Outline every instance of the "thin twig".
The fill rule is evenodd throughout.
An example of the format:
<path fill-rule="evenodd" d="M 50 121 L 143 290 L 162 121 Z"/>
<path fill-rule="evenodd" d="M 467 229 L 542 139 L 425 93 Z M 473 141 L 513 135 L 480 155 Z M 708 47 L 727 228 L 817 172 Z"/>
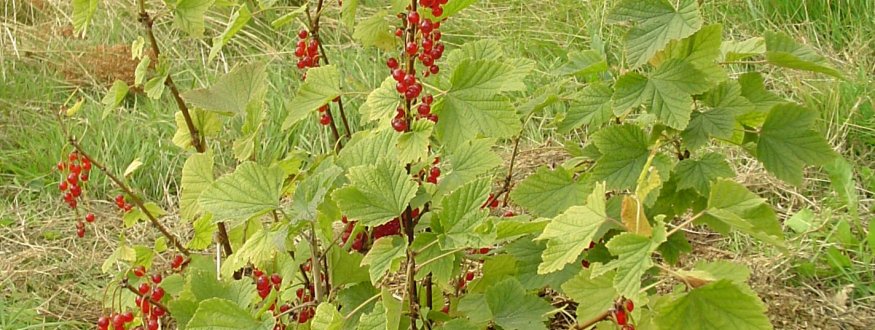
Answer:
<path fill-rule="evenodd" d="M 152 299 L 150 295 L 142 294 L 127 282 L 127 280 L 123 280 L 120 286 L 126 289 L 135 294 L 143 299 L 147 299 L 152 305 L 157 306 L 164 310 L 170 316 L 170 311 L 166 306 L 159 302 Z"/>

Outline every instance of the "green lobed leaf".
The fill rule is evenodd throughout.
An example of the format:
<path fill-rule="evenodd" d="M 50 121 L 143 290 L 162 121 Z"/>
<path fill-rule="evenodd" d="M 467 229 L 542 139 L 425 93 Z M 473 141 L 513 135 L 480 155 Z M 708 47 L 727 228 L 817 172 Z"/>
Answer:
<path fill-rule="evenodd" d="M 283 129 L 286 130 L 312 112 L 341 95 L 340 84 L 340 74 L 336 67 L 332 65 L 326 65 L 309 69 L 308 68 L 306 81 L 300 86 L 294 98 L 285 108 L 288 110 L 288 114 L 283 123 Z"/>
<path fill-rule="evenodd" d="M 105 118 L 108 113 L 116 108 L 121 105 L 127 95 L 129 90 L 129 86 L 125 82 L 120 80 L 116 80 L 101 101 L 102 104 L 104 104 L 104 113 L 101 119 Z"/>
<path fill-rule="evenodd" d="M 198 38 L 202 37 L 205 29 L 205 15 L 207 11 L 213 4 L 216 0 L 177 0 L 173 10 L 174 24 L 183 31 L 189 34 L 191 37 Z"/>
<path fill-rule="evenodd" d="M 683 189 L 692 188 L 704 195 L 709 195 L 711 183 L 718 178 L 734 178 L 736 174 L 723 155 L 711 152 L 695 158 L 690 158 L 680 161 L 674 168 L 674 175 L 678 178 L 677 183 L 677 189 Z"/>
<path fill-rule="evenodd" d="M 292 210 L 290 216 L 293 221 L 310 220 L 317 218 L 317 208 L 322 204 L 326 194 L 332 189 L 336 180 L 343 172 L 342 168 L 333 164 L 330 160 L 323 160 L 313 171 L 313 173 L 299 182 L 292 197 Z"/>
<path fill-rule="evenodd" d="M 351 220 L 360 221 L 363 225 L 376 226 L 387 222 L 401 214 L 416 194 L 417 187 L 407 174 L 403 166 L 397 163 L 382 162 L 375 165 L 365 165 L 351 168 L 348 173 L 349 185 L 336 191 L 333 196 L 342 210 Z"/>
<path fill-rule="evenodd" d="M 633 22 L 634 26 L 628 31 L 625 37 L 625 47 L 627 60 L 633 68 L 638 67 L 648 62 L 652 57 L 672 40 L 684 38 L 693 34 L 702 26 L 702 20 L 696 0 L 679 0 L 675 1 L 661 0 L 623 0 L 613 8 L 608 18 L 611 23 Z"/>
<path fill-rule="evenodd" d="M 543 262 L 538 267 L 538 274 L 547 274 L 562 269 L 567 264 L 577 261 L 579 256 L 589 245 L 593 241 L 598 239 L 611 227 L 607 222 L 607 217 L 604 198 L 605 188 L 604 184 L 597 184 L 587 199 L 586 206 L 573 206 L 552 220 L 536 240 L 547 240 L 547 246 L 542 255 Z"/>
<path fill-rule="evenodd" d="M 342 149 L 338 155 L 337 164 L 346 169 L 363 165 L 370 165 L 378 163 L 382 161 L 397 162 L 397 157 L 395 150 L 399 135 L 393 130 L 383 130 L 381 131 L 361 131 L 354 134 L 348 144 Z"/>
<path fill-rule="evenodd" d="M 756 155 L 767 171 L 784 181 L 798 186 L 802 184 L 803 175 L 802 170 L 805 165 L 826 165 L 835 158 L 836 154 L 821 134 L 812 128 L 819 115 L 817 111 L 788 103 L 773 107 L 761 128 Z"/>
<path fill-rule="evenodd" d="M 765 36 L 766 53 L 766 60 L 771 64 L 778 66 L 821 73 L 833 76 L 837 78 L 843 78 L 842 74 L 831 65 L 827 59 L 817 53 L 812 49 L 806 46 L 798 44 L 789 36 L 780 32 L 767 32 Z"/>
<path fill-rule="evenodd" d="M 514 67 L 497 61 L 466 59 L 460 62 L 454 69 L 450 79 L 451 87 L 434 111 L 441 117 L 436 126 L 437 135 L 445 144 L 457 145 L 480 134 L 489 137 L 507 138 L 516 134 L 521 128 L 521 122 L 510 101 L 498 93 L 509 89 L 514 81 L 520 79 L 519 74 L 514 72 Z"/>
<path fill-rule="evenodd" d="M 754 127 L 762 125 L 768 112 L 776 105 L 781 104 L 787 101 L 767 90 L 765 84 L 763 76 L 757 72 L 749 72 L 739 76 L 738 81 L 741 88 L 741 95 L 752 103 L 755 107 L 753 112 L 747 114 L 737 118 L 738 121 L 748 126 Z"/>
<path fill-rule="evenodd" d="M 395 45 L 395 38 L 390 22 L 386 19 L 387 11 L 379 11 L 373 15 L 359 22 L 356 26 L 352 37 L 360 42 L 366 47 L 373 46 L 386 51 L 391 51 Z"/>
<path fill-rule="evenodd" d="M 430 139 L 434 127 L 434 123 L 428 120 L 416 120 L 411 124 L 410 131 L 402 133 L 398 138 L 397 149 L 398 158 L 403 163 L 415 163 L 424 160 L 428 157 Z"/>
<path fill-rule="evenodd" d="M 731 80 L 719 85 L 703 95 L 703 101 L 710 109 L 693 112 L 689 124 L 681 135 L 689 148 L 696 148 L 706 145 L 711 137 L 726 139 L 731 139 L 736 124 L 735 117 L 755 110 L 754 105 L 742 95 L 742 87 L 737 81 Z"/>
<path fill-rule="evenodd" d="M 478 235 L 475 229 L 482 224 L 489 212 L 481 207 L 490 191 L 490 182 L 481 178 L 480 180 L 472 181 L 455 190 L 440 201 L 440 208 L 436 211 L 432 221 L 438 224 L 435 229 L 436 233 L 440 234 L 442 248 L 449 249 L 476 246 L 475 243 L 479 242 Z"/>
<path fill-rule="evenodd" d="M 376 240 L 367 255 L 361 260 L 361 265 L 369 265 L 369 273 L 372 284 L 378 285 L 387 272 L 396 271 L 400 268 L 401 261 L 404 257 L 407 246 L 407 241 L 399 236 L 387 236 Z"/>
<path fill-rule="evenodd" d="M 203 210 L 212 213 L 217 221 L 229 219 L 242 220 L 268 212 L 278 208 L 284 177 L 281 169 L 275 167 L 267 168 L 253 162 L 244 162 L 236 168 L 234 172 L 226 175 L 216 180 L 199 195 L 198 203 Z"/>
<path fill-rule="evenodd" d="M 237 66 L 227 74 L 221 77 L 211 86 L 207 88 L 196 89 L 183 93 L 182 97 L 188 102 L 197 107 L 210 111 L 228 115 L 244 114 L 249 107 L 259 107 L 263 104 L 267 89 L 267 72 L 265 63 L 253 63 Z"/>
<path fill-rule="evenodd" d="M 608 65 L 604 55 L 596 50 L 586 50 L 584 51 L 574 51 L 568 53 L 568 62 L 564 64 L 556 70 L 558 74 L 565 75 L 590 75 L 607 71 Z"/>
<path fill-rule="evenodd" d="M 510 330 L 522 329 L 526 330 L 535 329 L 546 329 L 545 322 L 547 319 L 547 314 L 552 310 L 552 306 L 542 299 L 534 295 L 527 294 L 522 285 L 515 278 L 508 278 L 498 283 L 486 290 L 485 299 L 493 316 L 494 322 L 503 329 Z"/>
<path fill-rule="evenodd" d="M 566 111 L 566 117 L 559 123 L 559 132 L 569 132 L 583 125 L 594 126 L 599 126 L 609 121 L 613 114 L 612 100 L 613 90 L 609 87 L 601 83 L 597 82 L 586 86 L 579 94 L 575 95 L 573 100 Z"/>
<path fill-rule="evenodd" d="M 545 217 L 555 217 L 570 207 L 583 204 L 589 187 L 583 182 L 575 180 L 573 172 L 560 166 L 553 170 L 545 166 L 541 166 L 533 173 L 517 184 L 510 195 L 513 202 L 531 212 L 534 216 Z"/>
<path fill-rule="evenodd" d="M 186 161 L 183 166 L 181 178 L 181 190 L 179 196 L 180 218 L 190 221 L 195 219 L 201 211 L 197 201 L 202 192 L 208 188 L 214 181 L 213 166 L 213 157 L 211 153 L 200 153 L 198 154 L 192 154 Z"/>
<path fill-rule="evenodd" d="M 577 275 L 561 285 L 566 295 L 579 303 L 576 312 L 577 320 L 588 320 L 596 317 L 613 306 L 618 294 L 613 285 L 613 280 L 616 274 L 612 271 L 593 278 L 591 269 L 582 269 Z"/>
<path fill-rule="evenodd" d="M 494 152 L 491 149 L 495 142 L 495 139 L 475 139 L 456 146 L 448 151 L 442 162 L 449 164 L 451 170 L 447 173 L 442 175 L 438 183 L 437 189 L 434 195 L 436 200 L 441 196 L 455 189 L 502 164 L 501 158 Z"/>
<path fill-rule="evenodd" d="M 287 13 L 274 20 L 270 23 L 273 28 L 278 29 L 291 23 L 299 16 L 307 10 L 308 6 L 306 2 L 301 6 L 294 10 Z"/>
<path fill-rule="evenodd" d="M 192 330 L 221 330 L 225 329 L 230 330 L 234 329 L 267 330 L 273 329 L 274 321 L 273 317 L 266 315 L 260 320 L 256 318 L 248 311 L 243 309 L 233 302 L 225 299 L 217 298 L 212 298 L 200 302 L 194 314 L 185 329 Z"/>
<path fill-rule="evenodd" d="M 90 24 L 92 18 L 97 9 L 99 1 L 97 0 L 72 0 L 72 21 L 74 30 L 78 33 L 84 32 Z"/>
<path fill-rule="evenodd" d="M 516 277 L 525 288 L 527 290 L 537 290 L 548 287 L 561 293 L 564 291 L 560 286 L 574 276 L 580 268 L 579 263 L 569 263 L 561 270 L 547 274 L 538 274 L 538 267 L 543 262 L 541 256 L 546 248 L 546 242 L 542 241 L 534 241 L 530 239 L 519 239 L 505 246 L 504 250 L 516 260 Z"/>
<path fill-rule="evenodd" d="M 644 104 L 649 112 L 655 115 L 659 121 L 674 129 L 682 130 L 688 126 L 692 109 L 692 99 L 691 95 L 700 94 L 710 89 L 710 84 L 706 83 L 706 75 L 686 60 L 673 59 L 662 63 L 647 77 L 635 72 L 631 72 L 621 76 L 615 85 L 615 89 L 613 97 L 615 114 L 622 113 L 627 110 Z"/>
<path fill-rule="evenodd" d="M 728 179 L 718 179 L 712 185 L 706 213 L 701 219 L 719 231 L 725 232 L 733 228 L 780 247 L 783 243 L 783 232 L 775 214 L 771 207 L 765 203 L 765 199 L 759 197 L 740 184 Z"/>
<path fill-rule="evenodd" d="M 351 0 L 345 1 L 341 4 L 341 22 L 348 27 L 352 27 L 354 24 L 359 0 Z"/>
<path fill-rule="evenodd" d="M 193 222 L 193 236 L 187 245 L 187 248 L 194 250 L 202 250 L 208 248 L 213 242 L 213 237 L 217 229 L 212 220 L 212 215 L 208 213 L 202 216 Z"/>
<path fill-rule="evenodd" d="M 645 133 L 639 126 L 625 125 L 608 127 L 598 131 L 592 136 L 593 142 L 602 155 L 598 160 L 592 170 L 592 180 L 605 180 L 608 188 L 624 189 L 633 187 L 644 168 L 650 153 L 648 139 Z"/>
<path fill-rule="evenodd" d="M 656 226 L 653 230 L 653 237 L 651 238 L 628 232 L 614 236 L 606 245 L 611 254 L 618 257 L 609 263 L 607 269 L 615 269 L 617 270 L 613 280 L 613 285 L 619 294 L 630 299 L 636 299 L 640 295 L 641 279 L 645 272 L 653 266 L 652 254 L 661 243 L 665 241 L 664 232 L 664 226 L 660 227 Z"/>
<path fill-rule="evenodd" d="M 375 89 L 368 95 L 366 100 L 359 109 L 363 121 L 377 122 L 379 127 L 388 127 L 390 122 L 394 115 L 397 108 L 401 105 L 401 101 L 395 88 L 396 82 L 390 75 L 382 82 L 380 86 Z"/>
<path fill-rule="evenodd" d="M 222 123 L 218 114 L 202 110 L 198 108 L 192 108 L 190 112 L 192 123 L 202 137 L 209 137 L 218 135 L 222 127 Z M 192 145 L 191 135 L 183 114 L 181 111 L 177 111 L 174 116 L 176 125 L 176 131 L 172 139 L 174 145 L 184 149 L 189 149 Z"/>
<path fill-rule="evenodd" d="M 311 328 L 314 330 L 341 330 L 343 323 L 343 316 L 338 311 L 335 305 L 327 302 L 323 302 L 316 308 L 316 312 L 311 323 Z"/>
<path fill-rule="evenodd" d="M 748 289 L 744 289 L 727 280 L 722 280 L 695 289 L 672 300 L 658 309 L 656 321 L 660 328 L 667 329 L 713 330 L 722 329 L 773 329 L 765 313 L 765 308 L 762 302 Z"/>
<path fill-rule="evenodd" d="M 732 40 L 724 41 L 721 46 L 721 61 L 739 61 L 747 59 L 751 57 L 763 54 L 766 52 L 765 41 L 763 37 L 754 37 L 744 40 L 738 41 Z"/>
<path fill-rule="evenodd" d="M 208 62 L 212 62 L 224 46 L 248 23 L 252 16 L 251 12 L 246 4 L 242 4 L 229 18 L 229 22 L 224 31 L 218 36 L 212 39 L 212 44 L 208 58 Z"/>

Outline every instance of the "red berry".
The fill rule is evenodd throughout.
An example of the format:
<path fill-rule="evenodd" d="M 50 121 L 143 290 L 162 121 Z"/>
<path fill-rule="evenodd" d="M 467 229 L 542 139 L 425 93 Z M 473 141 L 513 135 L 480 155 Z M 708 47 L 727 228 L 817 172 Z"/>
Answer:
<path fill-rule="evenodd" d="M 142 295 L 144 295 L 148 293 L 151 289 L 150 283 L 144 282 L 140 284 L 138 288 L 138 292 Z"/>
<path fill-rule="evenodd" d="M 78 160 L 78 153 L 74 152 L 73 152 L 69 154 L 68 158 L 70 162 L 74 162 L 74 161 Z"/>
<path fill-rule="evenodd" d="M 320 119 L 319 123 L 324 126 L 326 126 L 330 124 L 331 122 L 331 117 L 327 114 L 323 114 L 320 118 Z"/>
<path fill-rule="evenodd" d="M 130 212 L 133 206 L 130 204 L 125 204 L 123 208 L 125 212 Z"/>
<path fill-rule="evenodd" d="M 398 27 L 395 31 L 395 36 L 397 37 L 401 37 L 403 34 L 403 29 L 399 28 Z"/>
<path fill-rule="evenodd" d="M 634 304 L 632 300 L 626 300 L 624 306 L 626 311 L 631 312 L 634 310 Z"/>
<path fill-rule="evenodd" d="M 79 197 L 81 194 L 81 189 L 79 185 L 73 184 L 70 188 L 70 192 L 73 197 Z"/>
<path fill-rule="evenodd" d="M 387 65 L 390 69 L 394 69 L 398 68 L 399 64 L 396 58 L 389 58 L 387 61 Z"/>
<path fill-rule="evenodd" d="M 278 285 L 280 285 L 282 281 L 282 277 L 278 274 L 273 274 L 272 276 L 271 274 L 270 280 L 273 284 Z"/>
<path fill-rule="evenodd" d="M 58 187 L 60 191 L 66 191 L 68 187 L 68 183 L 65 181 L 61 181 Z"/>
<path fill-rule="evenodd" d="M 269 288 L 269 284 L 268 279 L 266 276 L 261 276 L 256 279 L 256 285 L 259 290 L 262 290 L 266 288 Z"/>
<path fill-rule="evenodd" d="M 628 322 L 627 315 L 625 311 L 621 310 L 617 310 L 614 315 L 616 323 L 619 325 L 626 325 Z"/>
<path fill-rule="evenodd" d="M 429 114 L 430 114 L 431 107 L 427 104 L 425 103 L 423 103 L 419 105 L 417 109 L 418 113 L 422 116 L 426 116 Z"/>
<path fill-rule="evenodd" d="M 291 306 L 287 304 L 284 304 L 280 306 L 280 313 L 285 313 L 291 309 Z"/>
<path fill-rule="evenodd" d="M 153 283 L 157 284 L 161 283 L 161 282 L 163 278 L 161 274 L 160 273 L 156 273 L 151 276 L 151 279 Z"/>
<path fill-rule="evenodd" d="M 407 15 L 407 19 L 410 24 L 415 25 L 419 23 L 420 19 L 420 17 L 418 13 L 416 12 L 411 12 Z"/>
<path fill-rule="evenodd" d="M 144 267 L 144 266 L 141 265 L 136 267 L 133 270 L 133 272 L 136 277 L 143 277 L 146 271 Z"/>
<path fill-rule="evenodd" d="M 516 215 L 513 211 L 506 211 L 503 216 L 506 217 L 512 217 Z"/>
<path fill-rule="evenodd" d="M 85 171 L 90 171 L 92 167 L 91 161 L 86 158 L 83 158 L 82 161 L 82 169 Z"/>
<path fill-rule="evenodd" d="M 438 17 L 442 16 L 443 12 L 443 8 L 438 6 L 434 6 L 433 8 L 432 6 L 432 15 L 436 17 Z"/>
<path fill-rule="evenodd" d="M 407 89 L 408 89 L 408 85 L 404 84 L 405 83 L 400 81 L 396 83 L 396 91 L 399 93 L 406 93 Z"/>
<path fill-rule="evenodd" d="M 424 52 L 431 52 L 433 48 L 434 43 L 433 42 L 431 39 L 425 39 L 427 40 L 423 40 L 422 45 Z"/>
<path fill-rule="evenodd" d="M 480 253 L 478 254 L 488 254 L 491 250 L 491 248 L 487 247 L 482 247 L 484 248 L 480 248 L 478 252 Z"/>
<path fill-rule="evenodd" d="M 498 199 L 494 199 L 490 204 L 490 208 L 494 208 L 493 209 L 498 207 L 499 206 L 499 202 Z"/>
<path fill-rule="evenodd" d="M 87 173 L 83 173 L 81 174 L 80 175 L 80 181 L 87 182 L 89 179 L 89 175 Z"/>
<path fill-rule="evenodd" d="M 420 60 L 424 66 L 428 66 L 429 67 L 433 66 L 434 62 L 433 58 L 430 56 L 426 54 L 422 54 L 420 57 Z"/>
<path fill-rule="evenodd" d="M 81 168 L 80 166 L 75 164 L 71 164 L 69 167 L 71 173 L 75 173 L 78 174 L 81 172 Z"/>
<path fill-rule="evenodd" d="M 150 330 L 157 330 L 159 327 L 158 321 L 156 320 L 151 319 L 147 321 L 147 329 Z"/>
<path fill-rule="evenodd" d="M 115 314 L 112 318 L 112 322 L 114 327 L 118 329 L 123 327 L 125 322 L 124 316 L 123 316 L 120 314 Z"/>
<path fill-rule="evenodd" d="M 78 182 L 78 174 L 76 173 L 70 173 L 67 178 L 67 182 L 68 182 L 72 185 L 76 185 Z"/>
<path fill-rule="evenodd" d="M 587 260 L 586 261 L 585 259 L 581 261 L 581 264 L 583 268 L 589 268 L 590 264 Z"/>
<path fill-rule="evenodd" d="M 95 217 L 93 213 L 89 213 L 85 216 L 85 220 L 90 223 L 95 221 Z"/>
<path fill-rule="evenodd" d="M 403 70 L 399 69 L 394 69 L 392 72 L 392 76 L 396 81 L 400 82 L 404 79 L 405 75 L 405 73 Z"/>
<path fill-rule="evenodd" d="M 328 104 L 326 104 L 322 106 L 318 109 L 319 112 L 323 112 L 323 113 L 329 110 L 329 108 Z"/>
<path fill-rule="evenodd" d="M 471 281 L 474 279 L 475 275 L 473 272 L 468 272 L 465 277 L 465 280 L 470 282 Z"/>
<path fill-rule="evenodd" d="M 417 53 L 418 49 L 418 47 L 416 43 L 414 42 L 408 42 L 405 47 L 405 50 L 407 54 L 412 56 L 413 55 Z"/>
<path fill-rule="evenodd" d="M 440 168 L 436 167 L 432 167 L 430 171 L 430 175 L 435 177 L 439 177 L 441 173 L 441 172 Z"/>
<path fill-rule="evenodd" d="M 435 41 L 439 41 L 441 39 L 442 35 L 440 31 L 434 31 L 436 32 L 432 33 L 432 39 Z"/>
<path fill-rule="evenodd" d="M 85 235 L 85 228 L 77 228 L 77 235 L 79 238 L 83 238 Z"/>
<path fill-rule="evenodd" d="M 421 22 L 420 22 L 419 26 L 422 33 L 427 35 L 428 34 L 432 32 L 433 28 L 432 22 L 430 20 L 426 19 Z"/>
<path fill-rule="evenodd" d="M 303 29 L 299 31 L 298 36 L 301 39 L 306 39 L 308 36 L 309 35 L 307 30 L 303 30 Z"/>
<path fill-rule="evenodd" d="M 128 323 L 133 321 L 134 319 L 132 312 L 128 311 L 124 313 L 123 312 L 122 317 L 125 323 Z"/>
<path fill-rule="evenodd" d="M 407 130 L 408 126 L 406 120 L 402 118 L 394 118 L 391 122 L 392 127 L 398 132 L 403 132 Z"/>
<path fill-rule="evenodd" d="M 165 290 L 161 287 L 157 287 L 152 291 L 151 298 L 153 301 L 160 302 L 162 298 L 163 298 L 165 294 Z"/>
<path fill-rule="evenodd" d="M 64 170 L 65 166 L 65 163 L 61 161 L 62 162 L 58 162 L 57 165 L 56 164 L 58 170 Z"/>
<path fill-rule="evenodd" d="M 296 294 L 299 299 L 303 297 L 305 292 L 304 288 L 299 288 L 298 290 L 297 288 Z"/>
<path fill-rule="evenodd" d="M 303 267 L 305 272 L 310 272 L 311 270 L 311 265 L 309 259 L 308 261 Z"/>
<path fill-rule="evenodd" d="M 126 201 L 125 200 L 124 196 L 120 194 L 121 195 L 117 195 L 115 199 L 116 204 L 122 204 Z"/>
<path fill-rule="evenodd" d="M 184 260 L 183 256 L 179 255 L 175 255 L 171 261 L 171 268 L 176 269 L 180 267 L 183 264 Z"/>
<path fill-rule="evenodd" d="M 100 316 L 97 322 L 98 327 L 103 328 L 107 328 L 109 325 L 110 320 L 109 319 L 107 316 Z"/>

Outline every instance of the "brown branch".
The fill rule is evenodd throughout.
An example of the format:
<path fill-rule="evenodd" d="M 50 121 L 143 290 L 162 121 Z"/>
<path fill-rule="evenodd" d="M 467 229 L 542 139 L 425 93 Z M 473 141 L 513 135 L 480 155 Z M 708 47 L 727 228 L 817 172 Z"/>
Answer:
<path fill-rule="evenodd" d="M 178 88 L 169 73 L 164 82 L 169 89 L 179 110 L 183 115 L 187 128 L 191 137 L 191 143 L 198 153 L 202 153 L 206 152 L 205 140 L 193 123 L 191 113 L 185 102 L 182 98 Z M 161 52 L 157 41 L 153 31 L 153 19 L 146 10 L 145 0 L 138 0 L 139 14 L 139 20 L 143 25 L 150 43 L 150 45 L 155 57 L 158 58 Z M 217 222 L 218 236 L 218 240 L 226 256 L 231 255 L 233 250 L 229 240 L 227 229 L 224 222 Z M 235 272 L 234 277 L 238 280 L 243 273 Z"/>
<path fill-rule="evenodd" d="M 611 310 L 607 310 L 602 313 L 591 319 L 585 322 L 574 325 L 573 329 L 584 330 L 591 328 L 595 324 L 608 318 L 609 318 L 612 312 Z"/>
<path fill-rule="evenodd" d="M 56 115 L 63 134 L 72 147 L 83 157 L 87 158 L 95 168 L 109 177 L 124 193 L 130 197 L 135 206 L 147 217 L 151 224 L 155 227 L 182 253 L 187 256 L 191 254 L 185 246 L 181 244 L 180 240 L 174 235 L 162 224 L 158 221 L 157 217 L 146 208 L 143 201 L 133 190 L 114 174 L 104 165 L 99 161 L 89 155 L 73 136 L 69 134 L 59 111 Z"/>
<path fill-rule="evenodd" d="M 521 139 L 521 135 L 515 138 L 514 143 L 514 147 L 512 152 L 512 156 L 510 160 L 509 168 L 502 187 L 496 195 L 495 199 L 501 196 L 499 195 L 503 193 L 508 193 L 505 197 L 503 203 L 506 207 L 509 197 L 509 192 L 511 187 L 513 175 L 514 165 L 518 154 L 519 148 L 519 143 Z"/>
<path fill-rule="evenodd" d="M 323 59 L 325 59 L 325 54 L 318 36 L 319 24 L 319 19 L 321 15 L 323 0 L 319 0 L 317 6 L 317 11 L 314 17 L 310 15 L 309 6 L 305 12 L 309 23 L 308 30 L 310 34 L 317 42 Z M 341 141 L 339 132 L 336 125 L 335 120 L 330 108 L 329 106 L 324 113 L 330 119 L 329 126 L 336 142 L 334 150 L 339 151 L 343 146 Z M 326 60 L 326 64 L 328 64 L 327 59 Z"/>

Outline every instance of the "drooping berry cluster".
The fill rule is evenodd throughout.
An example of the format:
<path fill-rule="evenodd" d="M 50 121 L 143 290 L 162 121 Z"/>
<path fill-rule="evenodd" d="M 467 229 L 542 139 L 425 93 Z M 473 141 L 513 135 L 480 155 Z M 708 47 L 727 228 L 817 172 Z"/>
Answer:
<path fill-rule="evenodd" d="M 342 216 L 341 220 L 343 224 L 345 224 L 344 230 L 341 236 L 342 241 L 341 245 L 345 245 L 349 240 L 356 225 L 356 221 L 349 221 L 346 216 Z M 359 232 L 355 237 L 353 242 L 350 247 L 353 250 L 361 252 L 364 252 L 365 248 L 365 244 L 366 236 L 364 232 Z"/>
<path fill-rule="evenodd" d="M 115 203 L 117 207 L 127 213 L 131 211 L 133 207 L 133 205 L 126 202 L 124 195 L 120 194 L 115 197 Z"/>
<path fill-rule="evenodd" d="M 89 175 L 92 168 L 92 163 L 88 158 L 81 155 L 76 152 L 73 152 L 68 155 L 68 161 L 60 161 L 57 165 L 57 169 L 63 175 L 58 185 L 59 190 L 63 193 L 63 201 L 72 209 L 77 209 L 79 201 L 83 197 L 82 192 L 83 185 L 89 180 Z M 95 219 L 94 213 L 88 213 L 84 218 L 85 221 L 79 220 L 76 224 L 76 233 L 79 238 L 84 237 L 85 233 L 85 222 L 92 223 Z"/>
<path fill-rule="evenodd" d="M 350 249 L 360 252 L 365 253 L 367 249 L 367 245 L 368 241 L 372 242 L 384 237 L 398 235 L 402 235 L 401 221 L 401 217 L 396 217 L 388 222 L 374 227 L 370 229 L 370 234 L 363 232 L 359 232 L 355 237 Z M 346 225 L 341 237 L 342 241 L 341 245 L 345 245 L 349 240 L 356 225 L 356 221 L 349 221 L 347 217 L 343 216 L 341 221 Z M 417 222 L 421 211 L 417 208 L 412 210 L 410 215 L 413 220 L 414 226 Z"/>
<path fill-rule="evenodd" d="M 97 323 L 97 330 L 109 330 L 111 325 L 113 330 L 122 330 L 126 329 L 126 325 L 134 321 L 134 316 L 132 312 L 128 311 L 122 313 L 112 313 L 108 315 L 100 316 Z"/>
<path fill-rule="evenodd" d="M 133 272 L 136 277 L 145 279 L 137 288 L 139 296 L 135 298 L 135 303 L 139 308 L 145 324 L 145 329 L 152 330 L 156 330 L 160 327 L 161 318 L 166 315 L 166 311 L 161 306 L 155 305 L 151 302 L 156 302 L 160 303 L 165 296 L 166 292 L 160 285 L 163 280 L 163 276 L 157 272 L 149 276 L 149 280 L 145 280 L 146 274 L 146 269 L 142 266 L 133 268 Z"/>
<path fill-rule="evenodd" d="M 620 326 L 622 330 L 633 330 L 636 328 L 630 322 L 628 313 L 632 312 L 634 308 L 634 303 L 630 300 L 626 300 L 621 303 L 616 303 L 612 311 L 612 317 L 615 323 Z"/>
<path fill-rule="evenodd" d="M 319 67 L 319 43 L 316 38 L 312 38 L 307 30 L 303 29 L 298 32 L 299 41 L 298 42 L 294 54 L 298 58 L 297 67 L 302 70 L 308 68 Z M 303 79 L 306 79 L 306 74 L 304 74 Z"/>

